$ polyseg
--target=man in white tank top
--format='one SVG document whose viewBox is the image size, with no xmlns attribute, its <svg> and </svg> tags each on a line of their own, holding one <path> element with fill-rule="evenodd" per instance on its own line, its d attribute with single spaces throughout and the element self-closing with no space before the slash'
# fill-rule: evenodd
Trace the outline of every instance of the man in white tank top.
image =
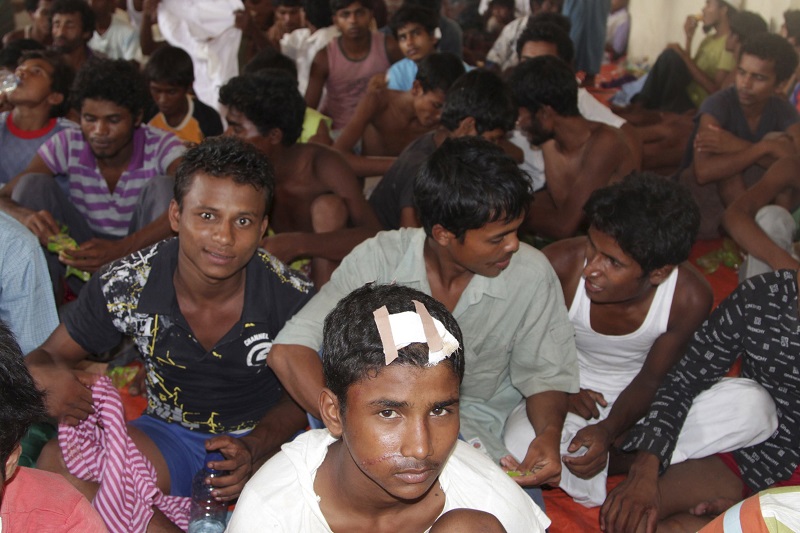
<svg viewBox="0 0 800 533">
<path fill-rule="evenodd" d="M 544 250 L 561 282 L 566 302 L 571 302 L 568 315 L 575 329 L 580 373 L 580 393 L 569 395 L 569 410 L 562 435 L 561 451 L 564 465 L 560 486 L 578 502 L 588 507 L 600 505 L 605 501 L 610 452 L 612 474 L 628 470 L 615 446 L 632 426 L 645 415 L 661 381 L 683 354 L 690 337 L 706 318 L 712 303 L 712 291 L 700 274 L 686 263 L 699 226 L 699 210 L 686 189 L 657 175 L 633 174 L 623 181 L 596 191 L 583 208 L 589 223 L 588 235 L 557 242 Z M 749 380 L 735 380 L 729 394 L 707 391 L 705 403 L 695 403 L 691 410 L 699 422 L 685 425 L 672 462 L 741 447 L 742 443 L 763 440 L 775 430 L 774 415 L 748 429 L 728 422 L 709 421 L 721 410 L 739 411 L 735 406 L 771 401 L 764 390 Z M 523 457 L 534 430 L 527 420 L 523 403 L 509 418 L 505 430 L 505 444 L 514 456 Z"/>
</svg>

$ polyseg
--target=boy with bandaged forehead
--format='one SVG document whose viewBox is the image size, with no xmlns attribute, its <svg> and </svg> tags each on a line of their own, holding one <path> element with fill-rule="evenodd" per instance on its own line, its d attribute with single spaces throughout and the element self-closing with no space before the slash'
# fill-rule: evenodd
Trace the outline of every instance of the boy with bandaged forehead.
<svg viewBox="0 0 800 533">
<path fill-rule="evenodd" d="M 460 531 L 542 531 L 551 523 L 533 502 L 492 460 L 459 439 L 459 387 L 465 370 L 461 328 L 444 306 L 429 296 L 406 286 L 367 284 L 343 298 L 325 320 L 323 338 L 323 369 L 326 386 L 319 396 L 319 411 L 328 429 L 310 431 L 297 438 L 260 469 L 244 489 L 228 529 L 233 532 L 275 530 L 292 531 L 387 531 L 400 532 L 441 531 L 445 520 Z M 468 520 L 456 522 L 462 512 Z"/>
</svg>

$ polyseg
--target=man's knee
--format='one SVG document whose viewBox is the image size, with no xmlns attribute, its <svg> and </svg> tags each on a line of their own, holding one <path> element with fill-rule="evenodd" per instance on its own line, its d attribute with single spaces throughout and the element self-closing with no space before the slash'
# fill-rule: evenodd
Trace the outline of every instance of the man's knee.
<svg viewBox="0 0 800 533">
<path fill-rule="evenodd" d="M 170 203 L 174 196 L 174 178 L 167 176 L 155 176 L 148 180 L 140 192 L 135 210 L 131 221 L 130 232 L 138 231 L 160 217 L 168 208 Z"/>
<path fill-rule="evenodd" d="M 169 176 L 153 176 L 142 189 L 140 194 L 142 198 L 151 197 L 159 201 L 169 204 L 169 201 L 174 197 L 174 187 L 175 181 L 173 177 Z"/>
<path fill-rule="evenodd" d="M 145 432 L 129 423 L 127 427 L 128 434 L 133 441 L 136 447 L 153 466 L 156 472 L 156 483 L 159 489 L 165 494 L 170 494 L 171 484 L 171 478 L 169 468 L 163 455 L 156 444 Z"/>
<path fill-rule="evenodd" d="M 338 230 L 347 226 L 348 218 L 348 209 L 343 199 L 337 195 L 333 194 L 326 194 L 317 197 L 311 204 L 311 214 L 312 226 L 315 233 L 320 233 Z"/>
<path fill-rule="evenodd" d="M 63 473 L 67 471 L 66 465 L 58 442 L 57 438 L 53 438 L 44 445 L 38 458 L 36 467 L 39 469 L 56 473 Z"/>
<path fill-rule="evenodd" d="M 773 399 L 763 387 L 754 381 L 748 379 L 736 378 L 736 394 L 729 394 L 731 401 L 729 408 L 741 415 L 743 433 L 751 436 L 750 444 L 755 444 L 766 440 L 774 433 L 778 426 L 777 409 Z"/>
<path fill-rule="evenodd" d="M 503 438 L 505 446 L 518 461 L 522 461 L 526 455 L 528 447 L 535 437 L 535 432 L 528 418 L 525 406 L 525 402 L 521 402 L 510 414 L 506 422 Z"/>
<path fill-rule="evenodd" d="M 50 175 L 38 173 L 32 173 L 21 176 L 14 188 L 11 197 L 12 200 L 23 206 L 37 210 L 46 208 L 42 201 L 53 189 L 58 187 L 56 180 Z"/>
<path fill-rule="evenodd" d="M 656 60 L 659 61 L 666 67 L 676 69 L 681 68 L 685 68 L 685 64 L 683 60 L 679 54 L 674 50 L 670 48 L 665 48 Z"/>
<path fill-rule="evenodd" d="M 760 208 L 756 215 L 755 220 L 759 227 L 777 244 L 784 249 L 789 249 L 793 241 L 796 230 L 796 224 L 794 219 L 789 211 L 782 207 L 775 205 L 768 205 Z"/>
</svg>

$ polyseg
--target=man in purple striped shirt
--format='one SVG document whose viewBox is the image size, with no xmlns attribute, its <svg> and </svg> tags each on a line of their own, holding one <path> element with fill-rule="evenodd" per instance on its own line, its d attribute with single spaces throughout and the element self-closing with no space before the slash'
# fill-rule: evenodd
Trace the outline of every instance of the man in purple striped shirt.
<svg viewBox="0 0 800 533">
<path fill-rule="evenodd" d="M 24 172 L 10 181 L 0 192 L 0 208 L 15 217 L 33 232 L 43 245 L 66 224 L 70 234 L 80 246 L 49 258 L 55 289 L 61 289 L 58 280 L 67 265 L 91 272 L 107 263 L 171 235 L 166 212 L 172 195 L 173 175 L 185 149 L 179 139 L 172 134 L 141 124 L 146 88 L 137 70 L 128 61 L 97 59 L 80 72 L 73 88 L 73 103 L 79 111 L 81 128 L 62 131 L 42 145 Z"/>
</svg>

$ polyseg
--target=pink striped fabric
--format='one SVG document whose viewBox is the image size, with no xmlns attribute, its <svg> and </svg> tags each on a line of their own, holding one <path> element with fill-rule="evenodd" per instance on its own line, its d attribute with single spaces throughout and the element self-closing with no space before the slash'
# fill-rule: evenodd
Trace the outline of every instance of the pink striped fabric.
<svg viewBox="0 0 800 533">
<path fill-rule="evenodd" d="M 68 469 L 75 476 L 83 480 L 100 483 L 100 487 L 92 503 L 105 522 L 110 532 L 128 533 L 144 532 L 153 514 L 154 505 L 183 530 L 187 530 L 190 498 L 164 495 L 157 487 L 155 469 L 137 448 L 127 432 L 121 398 L 109 378 L 103 377 L 92 387 L 95 412 L 77 426 L 59 425 L 59 444 Z"/>
</svg>

